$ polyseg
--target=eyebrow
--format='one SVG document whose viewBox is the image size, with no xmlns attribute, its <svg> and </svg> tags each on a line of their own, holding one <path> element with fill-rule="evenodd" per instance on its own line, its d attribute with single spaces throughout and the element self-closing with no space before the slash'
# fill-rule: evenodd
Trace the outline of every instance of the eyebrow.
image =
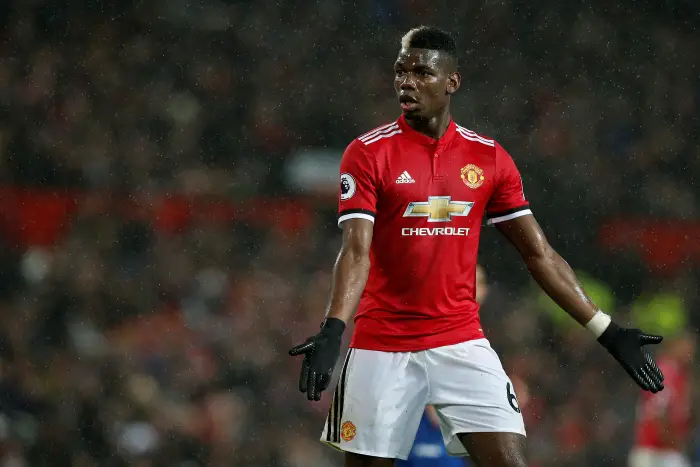
<svg viewBox="0 0 700 467">
<path fill-rule="evenodd" d="M 428 65 L 423 64 L 419 64 L 413 67 L 413 69 L 417 71 L 434 71 L 436 70 L 432 67 Z M 399 60 L 394 63 L 394 68 L 401 67 L 405 67 L 405 62 L 400 60 Z"/>
<path fill-rule="evenodd" d="M 421 64 L 415 66 L 414 69 L 420 71 L 434 71 L 433 67 L 432 67 L 428 65 Z"/>
</svg>

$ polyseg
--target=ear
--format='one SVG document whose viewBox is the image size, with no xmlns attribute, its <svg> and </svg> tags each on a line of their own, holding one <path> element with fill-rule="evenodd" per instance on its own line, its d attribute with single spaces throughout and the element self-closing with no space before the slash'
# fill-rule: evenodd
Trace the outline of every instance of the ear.
<svg viewBox="0 0 700 467">
<path fill-rule="evenodd" d="M 454 94 L 459 88 L 461 84 L 461 76 L 458 72 L 454 72 L 449 75 L 448 74 L 446 92 L 449 95 Z"/>
</svg>

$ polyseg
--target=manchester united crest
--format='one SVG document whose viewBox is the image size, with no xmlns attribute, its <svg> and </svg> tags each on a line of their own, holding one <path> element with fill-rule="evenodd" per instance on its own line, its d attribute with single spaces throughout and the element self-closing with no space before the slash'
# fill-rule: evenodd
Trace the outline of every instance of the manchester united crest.
<svg viewBox="0 0 700 467">
<path fill-rule="evenodd" d="M 355 438 L 356 432 L 356 427 L 351 421 L 347 421 L 342 424 L 341 429 L 341 437 L 344 441 L 348 442 Z"/>
<path fill-rule="evenodd" d="M 469 164 L 461 169 L 461 178 L 466 185 L 471 188 L 475 189 L 479 187 L 483 184 L 484 180 L 483 170 L 475 165 Z"/>
</svg>

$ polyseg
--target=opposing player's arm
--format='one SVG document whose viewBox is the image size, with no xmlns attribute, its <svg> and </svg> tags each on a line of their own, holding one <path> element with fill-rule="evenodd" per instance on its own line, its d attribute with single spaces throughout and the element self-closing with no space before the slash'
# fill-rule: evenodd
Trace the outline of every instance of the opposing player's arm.
<svg viewBox="0 0 700 467">
<path fill-rule="evenodd" d="M 373 232 L 373 222 L 364 218 L 351 218 L 342 222 L 343 234 L 342 245 L 333 270 L 333 277 L 329 301 L 326 312 L 326 317 L 339 319 L 347 323 L 353 316 L 357 308 L 368 277 L 370 266 L 370 259 L 369 255 Z"/>
<path fill-rule="evenodd" d="M 557 304 L 582 325 L 587 325 L 599 310 L 586 294 L 569 265 L 551 246 L 547 240 L 538 223 L 531 214 L 495 224 L 498 229 L 516 249 L 520 254 L 532 276 L 540 286 Z"/>
</svg>

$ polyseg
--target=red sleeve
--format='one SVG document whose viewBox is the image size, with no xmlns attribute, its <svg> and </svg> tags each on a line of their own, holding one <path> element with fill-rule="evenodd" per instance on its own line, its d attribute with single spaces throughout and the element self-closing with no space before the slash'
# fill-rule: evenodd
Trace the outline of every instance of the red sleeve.
<svg viewBox="0 0 700 467">
<path fill-rule="evenodd" d="M 376 164 L 371 155 L 358 140 L 354 140 L 347 148 L 343 155 L 340 166 L 340 184 L 338 216 L 338 226 L 344 221 L 353 218 L 363 218 L 374 222 L 376 211 L 377 190 L 378 180 Z"/>
<path fill-rule="evenodd" d="M 512 158 L 500 144 L 496 143 L 496 182 L 494 190 L 487 206 L 487 224 L 493 224 L 513 219 L 528 214 L 532 214 L 529 208 L 529 204 L 525 197 L 521 177 L 519 172 Z"/>
</svg>

